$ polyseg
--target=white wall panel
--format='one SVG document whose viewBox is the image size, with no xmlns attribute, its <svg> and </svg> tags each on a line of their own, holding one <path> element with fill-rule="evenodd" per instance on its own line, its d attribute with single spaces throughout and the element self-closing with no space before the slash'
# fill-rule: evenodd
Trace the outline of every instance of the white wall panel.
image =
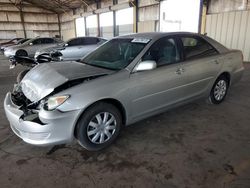
<svg viewBox="0 0 250 188">
<path fill-rule="evenodd" d="M 231 49 L 238 49 L 242 51 L 243 51 L 244 59 L 246 61 L 250 61 L 250 10 L 246 11 L 241 11 L 229 12 L 217 14 L 211 14 L 207 15 L 206 24 L 206 33 L 212 38 L 213 38 L 227 47 Z"/>
</svg>

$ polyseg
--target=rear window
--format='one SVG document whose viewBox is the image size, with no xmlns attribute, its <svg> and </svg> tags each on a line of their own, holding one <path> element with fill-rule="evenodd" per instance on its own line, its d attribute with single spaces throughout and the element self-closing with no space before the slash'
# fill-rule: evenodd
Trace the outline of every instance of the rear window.
<svg viewBox="0 0 250 188">
<path fill-rule="evenodd" d="M 100 42 L 99 38 L 83 38 L 83 42 L 85 46 L 86 45 L 96 44 Z"/>
<path fill-rule="evenodd" d="M 200 58 L 209 56 L 218 54 L 217 50 L 213 47 L 207 42 L 203 39 L 198 37 L 182 37 L 181 39 L 183 44 L 184 50 L 185 59 L 189 60 L 190 59 Z"/>
<path fill-rule="evenodd" d="M 68 46 L 75 46 L 82 45 L 82 42 L 80 38 L 77 38 L 73 39 L 67 42 Z"/>
</svg>

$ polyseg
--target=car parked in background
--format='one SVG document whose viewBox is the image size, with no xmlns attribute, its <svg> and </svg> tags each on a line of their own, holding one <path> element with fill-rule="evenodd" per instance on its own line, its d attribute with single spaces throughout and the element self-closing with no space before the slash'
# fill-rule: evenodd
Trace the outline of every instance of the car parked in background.
<svg viewBox="0 0 250 188">
<path fill-rule="evenodd" d="M 47 47 L 51 47 L 56 46 L 59 44 L 63 43 L 63 41 L 59 39 L 55 38 L 43 37 L 39 38 L 37 38 L 31 39 L 20 45 L 15 46 L 7 48 L 4 52 L 4 54 L 6 57 L 15 56 L 13 55 L 19 56 L 23 56 L 34 57 L 36 51 L 39 49 Z"/>
<path fill-rule="evenodd" d="M 1 46 L 1 51 L 3 51 L 8 48 L 8 47 L 22 44 L 31 39 L 29 38 L 24 38 L 26 39 L 21 39 L 16 42 L 17 43 L 11 44 L 6 44 Z"/>
<path fill-rule="evenodd" d="M 19 39 L 24 39 L 22 38 L 14 38 L 10 40 L 5 42 L 0 43 L 0 48 L 4 45 L 13 44 L 17 43 L 17 41 L 21 40 Z"/>
<path fill-rule="evenodd" d="M 105 40 L 107 39 L 96 37 L 78 37 L 69 40 L 62 46 L 51 47 L 43 49 L 38 50 L 35 54 L 35 58 L 42 53 L 47 52 L 49 52 L 57 50 L 61 52 L 63 54 L 62 55 L 61 59 L 65 61 L 70 60 L 76 60 L 80 59 L 97 48 L 99 46 L 108 40 Z"/>
<path fill-rule="evenodd" d="M 28 143 L 36 145 L 46 145 L 66 143 L 76 138 L 81 146 L 89 150 L 99 150 L 108 146 L 116 139 L 124 125 L 129 125 L 153 115 L 163 112 L 171 108 L 202 98 L 206 99 L 213 104 L 220 104 L 225 98 L 231 85 L 239 81 L 244 71 L 242 53 L 237 50 L 230 50 L 207 36 L 191 33 L 178 33 L 142 33 L 123 36 L 112 39 L 101 46 L 78 62 L 72 61 L 39 65 L 30 70 L 22 80 L 20 84 L 16 85 L 12 93 L 7 93 L 4 103 L 4 108 L 11 127 L 14 133 Z"/>
</svg>

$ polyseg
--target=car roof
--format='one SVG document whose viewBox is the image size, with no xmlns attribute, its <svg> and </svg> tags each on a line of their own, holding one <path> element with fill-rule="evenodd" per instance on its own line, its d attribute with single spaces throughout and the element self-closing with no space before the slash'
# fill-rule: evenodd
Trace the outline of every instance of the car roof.
<svg viewBox="0 0 250 188">
<path fill-rule="evenodd" d="M 126 35 L 120 36 L 116 38 L 141 38 L 156 39 L 167 36 L 188 34 L 191 35 L 195 36 L 199 36 L 200 34 L 189 32 L 148 32 L 144 33 L 137 33 Z"/>
</svg>

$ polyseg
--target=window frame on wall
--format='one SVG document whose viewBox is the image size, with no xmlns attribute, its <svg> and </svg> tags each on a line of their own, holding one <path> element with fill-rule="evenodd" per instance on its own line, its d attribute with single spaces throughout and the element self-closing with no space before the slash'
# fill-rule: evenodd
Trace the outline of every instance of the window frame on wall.
<svg viewBox="0 0 250 188">
<path fill-rule="evenodd" d="M 133 7 L 131 7 L 127 8 L 118 10 L 116 10 L 116 23 L 117 27 L 119 25 L 127 25 L 134 24 L 134 18 Z M 127 11 L 128 14 L 130 10 L 132 14 L 132 19 L 130 21 L 132 20 L 132 23 L 128 22 L 130 23 L 122 22 L 124 23 L 119 23 L 120 21 L 123 17 L 121 14 L 119 17 L 119 12 L 120 14 L 126 12 L 127 9 L 128 13 Z M 122 21 L 128 21 L 127 17 L 124 17 L 126 18 Z"/>
<path fill-rule="evenodd" d="M 76 18 L 75 20 L 76 34 L 77 37 L 82 37 L 86 36 L 86 21 L 85 23 L 86 19 L 85 17 L 79 17 L 81 18 Z M 78 24 L 84 24 L 80 27 L 78 27 Z M 83 29 L 82 31 L 79 29 Z M 78 21 L 79 20 L 81 21 Z"/>
<path fill-rule="evenodd" d="M 97 22 L 98 17 L 97 17 L 98 15 L 96 14 L 92 14 L 94 15 L 90 15 L 86 17 L 86 32 L 87 36 L 92 36 L 94 35 L 90 35 L 89 29 L 95 29 L 96 33 L 95 37 L 97 34 L 98 36 L 98 20 Z M 93 20 L 90 20 L 91 17 L 93 17 Z M 92 25 L 89 25 L 89 21 L 91 24 Z M 94 25 L 93 23 L 94 21 Z"/>
<path fill-rule="evenodd" d="M 112 33 L 111 37 L 115 36 L 114 35 L 114 15 L 113 11 L 109 11 L 109 12 L 100 13 L 99 15 L 100 27 L 100 35 L 101 37 L 105 37 L 107 36 L 103 34 L 105 34 L 104 31 L 105 28 L 112 27 Z M 108 22 L 106 21 L 110 18 L 112 19 L 108 21 Z M 103 24 L 104 23 L 106 24 Z"/>
<path fill-rule="evenodd" d="M 118 35 L 118 36 L 122 34 L 122 35 L 127 34 L 134 33 L 134 8 L 132 7 L 127 8 L 118 10 L 115 11 L 116 27 L 116 35 Z M 130 26 L 131 26 L 131 32 L 129 29 L 129 32 L 120 32 L 120 27 L 127 26 L 125 25 Z M 130 18 L 128 20 L 128 14 Z M 127 14 L 126 12 L 127 10 Z"/>
<path fill-rule="evenodd" d="M 162 32 L 175 32 L 180 31 L 193 32 L 198 33 L 200 28 L 199 27 L 201 16 L 200 18 L 201 10 L 201 0 L 192 0 L 193 2 L 194 3 L 190 3 L 191 0 L 187 1 L 187 0 L 184 2 L 188 4 L 185 6 L 184 5 L 180 7 L 181 0 L 169 0 L 167 1 L 160 1 L 160 11 L 159 26 L 159 30 Z M 190 11 L 186 6 L 192 4 L 192 14 L 190 14 Z"/>
</svg>

